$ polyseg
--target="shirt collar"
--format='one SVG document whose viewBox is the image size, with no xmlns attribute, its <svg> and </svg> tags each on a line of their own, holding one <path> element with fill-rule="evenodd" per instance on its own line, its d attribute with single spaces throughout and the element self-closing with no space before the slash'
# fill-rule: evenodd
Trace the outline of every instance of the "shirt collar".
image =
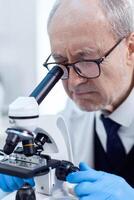
<svg viewBox="0 0 134 200">
<path fill-rule="evenodd" d="M 133 88 L 129 95 L 126 99 L 115 111 L 110 114 L 109 113 L 109 118 L 110 118 L 123 126 L 128 127 L 129 127 L 132 122 L 133 122 L 134 118 L 134 90 Z"/>
</svg>

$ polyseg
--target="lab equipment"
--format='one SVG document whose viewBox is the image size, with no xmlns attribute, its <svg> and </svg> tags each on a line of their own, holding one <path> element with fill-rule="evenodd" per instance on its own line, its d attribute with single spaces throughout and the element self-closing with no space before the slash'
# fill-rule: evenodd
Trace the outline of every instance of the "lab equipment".
<svg viewBox="0 0 134 200">
<path fill-rule="evenodd" d="M 24 188 L 19 189 L 17 192 L 16 196 L 16 200 L 23 200 L 21 199 L 30 200 L 36 200 L 36 198 L 34 190 L 30 185 L 26 183 L 23 187 Z"/>
<path fill-rule="evenodd" d="M 66 181 L 66 176 L 72 172 L 80 169 L 76 167 L 72 163 L 68 161 L 68 156 L 66 146 L 64 140 L 60 134 L 58 135 L 54 133 L 49 133 L 41 127 L 39 127 L 39 105 L 54 86 L 57 82 L 63 75 L 63 70 L 58 66 L 54 66 L 48 73 L 46 76 L 30 95 L 29 97 L 20 97 L 13 102 L 9 107 L 9 114 L 8 112 L 10 127 L 6 131 L 7 135 L 6 142 L 2 153 L 3 157 L 0 161 L 0 173 L 7 174 L 12 176 L 16 176 L 22 178 L 29 178 L 36 177 L 36 191 L 48 195 L 52 195 L 53 190 L 58 180 L 62 181 Z M 24 184 L 21 189 L 21 197 L 26 191 L 26 185 Z M 49 154 L 46 154 L 47 147 L 50 152 Z M 18 191 L 16 198 L 20 194 Z"/>
</svg>

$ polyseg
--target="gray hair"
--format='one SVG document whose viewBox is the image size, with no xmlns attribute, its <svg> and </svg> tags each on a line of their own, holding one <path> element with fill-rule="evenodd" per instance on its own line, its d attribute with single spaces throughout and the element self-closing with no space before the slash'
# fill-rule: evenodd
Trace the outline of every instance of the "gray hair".
<svg viewBox="0 0 134 200">
<path fill-rule="evenodd" d="M 134 0 L 100 0 L 100 5 L 104 13 L 112 28 L 112 31 L 116 38 L 122 38 L 126 36 L 127 36 L 134 31 Z"/>
<path fill-rule="evenodd" d="M 100 0 L 100 6 L 103 12 L 106 17 L 112 28 L 112 32 L 115 37 L 119 39 L 124 37 L 127 36 L 134 31 L 134 0 Z M 54 15 L 61 3 L 61 0 L 57 0 L 54 5 L 50 13 L 48 20 L 48 27 Z"/>
<path fill-rule="evenodd" d="M 51 21 L 59 6 L 61 1 L 60 0 L 56 0 L 53 7 L 52 6 L 52 10 L 51 10 L 48 18 L 47 27 L 48 29 L 50 22 L 51 24 Z"/>
</svg>

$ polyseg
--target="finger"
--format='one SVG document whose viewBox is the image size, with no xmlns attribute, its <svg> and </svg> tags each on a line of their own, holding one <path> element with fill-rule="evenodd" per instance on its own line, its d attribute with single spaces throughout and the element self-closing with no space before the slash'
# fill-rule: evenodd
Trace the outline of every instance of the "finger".
<svg viewBox="0 0 134 200">
<path fill-rule="evenodd" d="M 3 175 L 3 179 L 7 186 L 8 191 L 12 191 L 12 192 L 16 190 L 17 188 L 18 190 L 18 187 L 16 183 L 14 181 L 12 176 L 7 175 Z"/>
<path fill-rule="evenodd" d="M 89 169 L 88 171 L 79 171 L 72 173 L 71 173 L 67 176 L 66 180 L 71 183 L 79 183 L 85 181 L 95 182 L 96 181 L 100 179 L 105 173 L 106 172 L 97 171 L 90 168 Z"/>
<path fill-rule="evenodd" d="M 83 200 L 92 200 L 89 195 L 88 196 L 84 196 L 78 199 Z M 94 200 L 95 200 L 95 199 L 94 198 Z M 100 200 L 100 199 L 99 198 L 99 200 Z"/>
<path fill-rule="evenodd" d="M 76 195 L 80 197 L 83 196 L 89 195 L 93 192 L 96 192 L 94 191 L 98 189 L 94 189 L 94 184 L 90 182 L 83 182 L 81 183 L 80 183 L 74 187 L 74 191 Z"/>
<path fill-rule="evenodd" d="M 22 178 L 17 177 L 13 177 L 13 179 L 17 186 L 17 190 L 21 188 L 23 186 L 24 182 Z"/>
<path fill-rule="evenodd" d="M 104 191 L 106 187 L 105 184 L 106 183 L 102 180 L 103 181 L 92 182 L 94 183 L 88 182 L 82 182 L 75 186 L 74 191 L 75 192 L 77 196 L 81 196 L 90 195 L 96 193 L 102 193 L 102 191 Z"/>
<path fill-rule="evenodd" d="M 86 163 L 82 162 L 79 164 L 80 171 L 85 171 L 90 170 L 90 168 Z"/>
<path fill-rule="evenodd" d="M 8 187 L 3 176 L 3 174 L 0 174 L 0 179 L 2 183 L 1 182 L 0 187 L 3 191 L 8 192 L 12 192 Z"/>
<path fill-rule="evenodd" d="M 99 198 L 99 199 L 98 198 L 96 199 L 96 197 L 92 196 L 88 195 L 90 196 L 85 196 L 80 198 L 80 200 L 97 200 L 102 200 L 102 199 Z M 103 199 L 103 200 L 104 200 L 106 199 Z M 95 196 L 96 196 L 96 195 L 95 194 Z"/>
<path fill-rule="evenodd" d="M 104 193 L 95 193 L 93 194 L 81 197 L 80 196 L 80 200 L 105 200 L 108 199 L 106 200 L 110 199 L 108 200 L 112 199 L 111 196 L 113 195 L 109 195 Z"/>
<path fill-rule="evenodd" d="M 33 178 L 28 178 L 30 179 L 23 179 L 25 183 L 27 183 L 31 185 L 33 188 L 35 186 L 35 182 Z"/>
</svg>

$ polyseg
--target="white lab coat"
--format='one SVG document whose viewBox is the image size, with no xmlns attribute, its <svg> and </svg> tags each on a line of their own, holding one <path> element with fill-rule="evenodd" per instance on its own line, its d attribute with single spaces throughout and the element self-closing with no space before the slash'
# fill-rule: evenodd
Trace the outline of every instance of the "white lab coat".
<svg viewBox="0 0 134 200">
<path fill-rule="evenodd" d="M 94 121 L 95 113 L 93 112 L 85 112 L 80 110 L 72 101 L 68 101 L 67 106 L 67 107 L 61 114 L 63 120 L 64 118 L 64 122 L 68 133 L 68 136 L 70 143 L 67 145 L 71 148 L 70 149 L 73 159 L 74 164 L 77 165 L 82 161 L 86 162 L 88 164 L 92 167 L 94 166 L 93 159 L 93 141 L 94 125 Z M 63 129 L 60 129 L 61 133 L 63 132 Z"/>
</svg>

